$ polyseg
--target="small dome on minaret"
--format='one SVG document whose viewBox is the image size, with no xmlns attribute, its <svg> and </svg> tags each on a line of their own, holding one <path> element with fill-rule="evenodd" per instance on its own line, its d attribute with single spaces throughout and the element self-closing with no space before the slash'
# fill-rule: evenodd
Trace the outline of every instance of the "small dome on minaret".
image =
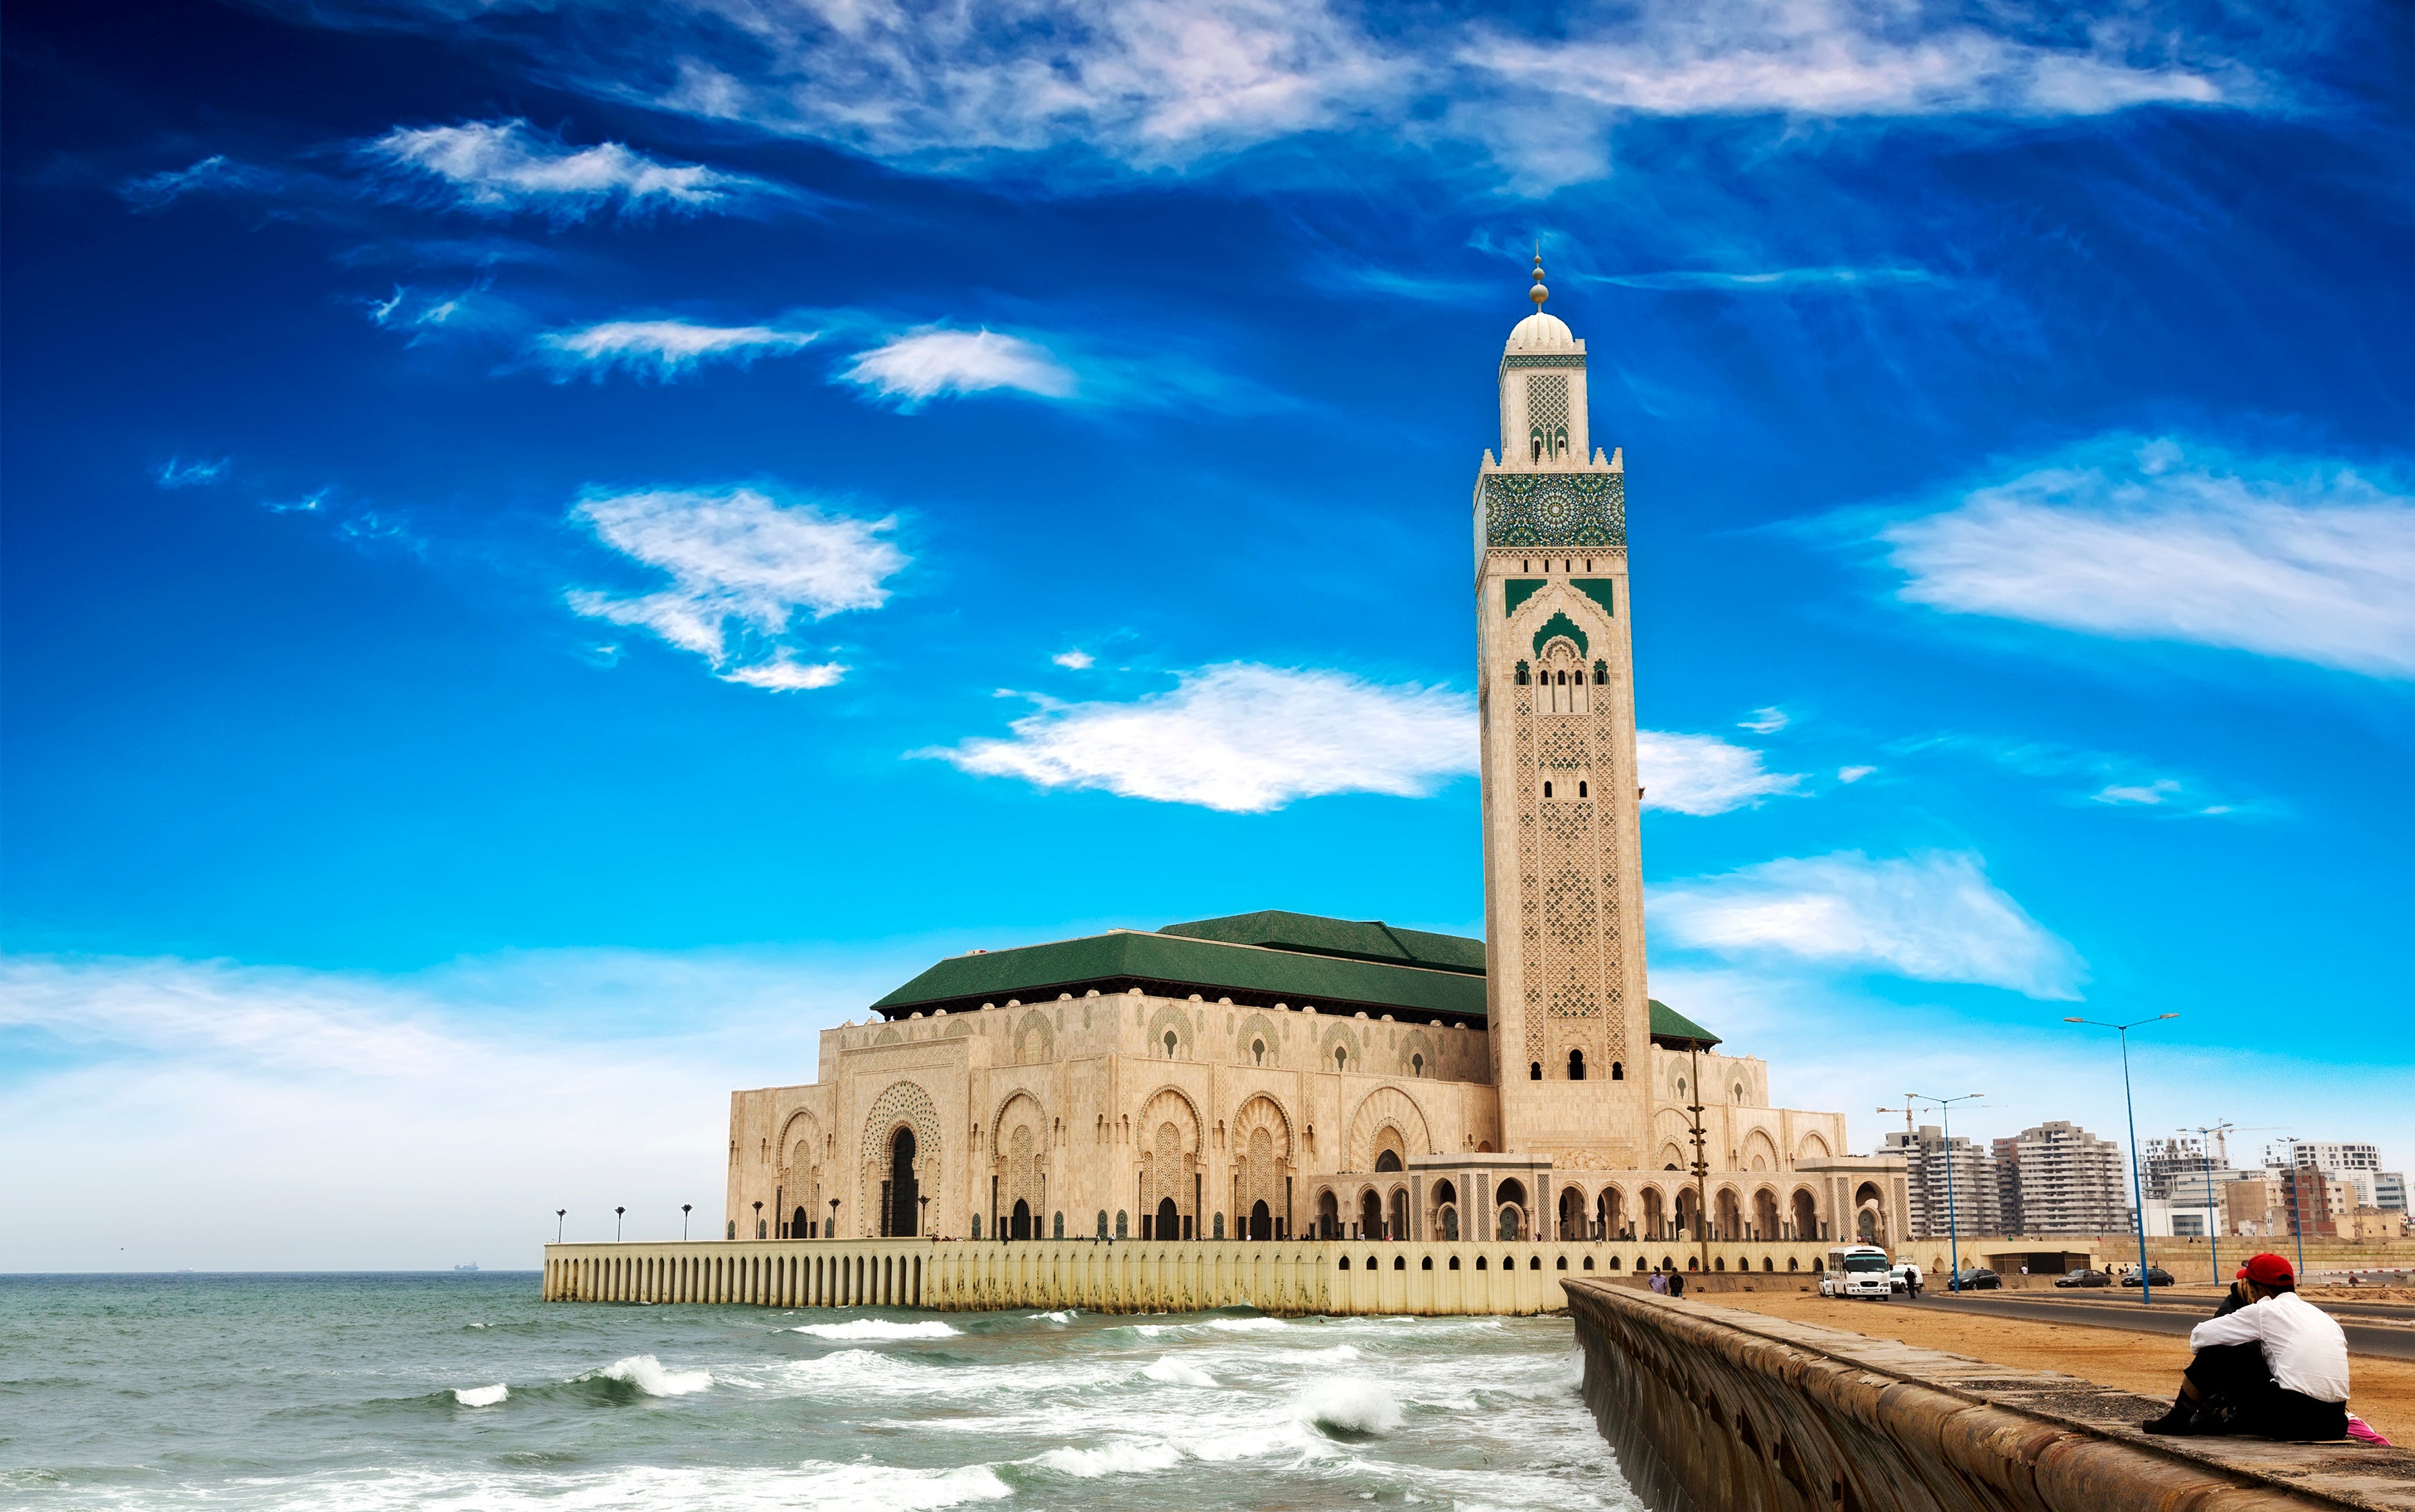
<svg viewBox="0 0 2415 1512">
<path fill-rule="evenodd" d="M 1533 286 L 1527 294 L 1537 310 L 1516 325 L 1508 344 L 1508 351 L 1558 351 L 1570 349 L 1574 344 L 1572 334 L 1565 322 L 1542 310 L 1549 294 L 1544 279 L 1543 264 L 1538 247 L 1533 275 Z"/>
</svg>

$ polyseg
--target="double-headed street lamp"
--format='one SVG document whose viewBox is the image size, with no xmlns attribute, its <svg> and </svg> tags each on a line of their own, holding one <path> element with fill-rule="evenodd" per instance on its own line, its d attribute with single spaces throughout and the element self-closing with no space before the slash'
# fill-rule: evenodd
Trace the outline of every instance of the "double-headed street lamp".
<svg viewBox="0 0 2415 1512">
<path fill-rule="evenodd" d="M 2129 1128 L 2137 1236 L 2139 1255 L 2139 1275 L 2142 1307 L 2151 1305 L 2151 1281 L 2143 1224 L 2143 1187 L 2140 1183 L 2135 1117 L 2125 1037 L 2130 1029 L 2146 1024 L 2178 1018 L 2178 1012 L 2166 1012 L 2143 1019 L 2119 1025 L 2070 1016 L 2063 1018 L 2065 1023 L 2114 1028 L 2121 1037 L 2126 1111 Z"/>
<path fill-rule="evenodd" d="M 1908 1100 L 1928 1100 L 1941 1108 L 1945 1155 L 1945 1172 L 1949 1214 L 1949 1290 L 1958 1293 L 1958 1242 L 1951 1155 L 1950 1107 L 1954 1102 L 1975 1099 L 1986 1095 L 1975 1093 L 1942 1099 L 1929 1094 L 1907 1094 Z"/>
</svg>

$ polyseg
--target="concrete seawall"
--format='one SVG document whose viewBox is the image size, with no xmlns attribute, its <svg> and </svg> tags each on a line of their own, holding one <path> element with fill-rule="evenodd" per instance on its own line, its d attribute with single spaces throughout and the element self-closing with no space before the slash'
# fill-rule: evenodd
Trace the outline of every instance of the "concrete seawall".
<svg viewBox="0 0 2415 1512">
<path fill-rule="evenodd" d="M 733 1304 L 787 1307 L 911 1307 L 945 1310 L 1075 1308 L 1110 1312 L 1177 1311 L 1247 1306 L 1274 1313 L 1461 1315 L 1535 1315 L 1566 1307 L 1561 1283 L 1638 1259 L 1631 1247 L 1588 1242 L 1151 1241 L 1033 1240 L 1006 1243 L 908 1238 L 568 1244 L 547 1246 L 543 1296 L 549 1301 Z M 1765 1277 L 1771 1284 L 1816 1280 L 1781 1272 Z"/>
<path fill-rule="evenodd" d="M 2283 1445 L 2249 1440 L 2149 1440 L 2133 1427 L 2164 1404 L 2052 1372 L 2020 1370 L 1846 1332 L 1577 1279 L 1566 1287 L 1584 1360 L 1583 1395 L 1636 1490 L 1656 1512 L 2228 1512 L 2237 1509 L 2358 1508 L 2370 1512 L 2415 1512 L 2415 1452 L 2344 1445 Z"/>
</svg>

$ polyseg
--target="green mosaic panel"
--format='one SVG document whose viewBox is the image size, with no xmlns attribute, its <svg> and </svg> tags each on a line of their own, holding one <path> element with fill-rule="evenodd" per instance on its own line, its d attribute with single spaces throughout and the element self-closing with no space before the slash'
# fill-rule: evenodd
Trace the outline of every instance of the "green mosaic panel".
<svg viewBox="0 0 2415 1512">
<path fill-rule="evenodd" d="M 1585 355 L 1579 353 L 1547 353 L 1543 354 L 1521 354 L 1504 355 L 1503 369 L 1530 368 L 1564 368 L 1582 370 L 1586 366 Z"/>
<path fill-rule="evenodd" d="M 1614 579 L 1599 578 L 1572 579 L 1572 585 L 1591 598 L 1609 615 L 1615 617 L 1614 595 Z"/>
<path fill-rule="evenodd" d="M 1577 472 L 1573 473 L 1495 473 L 1485 476 L 1483 487 L 1487 545 L 1492 547 L 1625 547 L 1623 473 Z"/>
<path fill-rule="evenodd" d="M 1534 652 L 1539 656 L 1544 646 L 1555 636 L 1566 636 L 1575 643 L 1581 656 L 1589 654 L 1589 642 L 1585 632 L 1563 612 L 1554 612 L 1537 632 L 1533 639 Z"/>
<path fill-rule="evenodd" d="M 1505 581 L 1505 616 L 1514 616 L 1524 602 L 1547 585 L 1548 579 L 1537 578 L 1512 578 Z"/>
</svg>

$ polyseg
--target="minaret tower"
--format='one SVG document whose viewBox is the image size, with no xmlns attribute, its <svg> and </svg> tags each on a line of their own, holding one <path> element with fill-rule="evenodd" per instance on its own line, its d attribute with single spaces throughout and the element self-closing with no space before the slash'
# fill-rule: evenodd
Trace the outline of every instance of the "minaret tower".
<svg viewBox="0 0 2415 1512">
<path fill-rule="evenodd" d="M 1548 295 L 1538 251 L 1529 296 L 1536 307 L 1510 334 L 1498 371 L 1502 451 L 1484 456 L 1474 494 L 1490 1028 L 1505 1152 L 1549 1155 L 1560 1168 L 1638 1169 L 1648 1155 L 1649 1048 L 1622 458 L 1590 447 L 1585 345 L 1543 307 Z"/>
</svg>

